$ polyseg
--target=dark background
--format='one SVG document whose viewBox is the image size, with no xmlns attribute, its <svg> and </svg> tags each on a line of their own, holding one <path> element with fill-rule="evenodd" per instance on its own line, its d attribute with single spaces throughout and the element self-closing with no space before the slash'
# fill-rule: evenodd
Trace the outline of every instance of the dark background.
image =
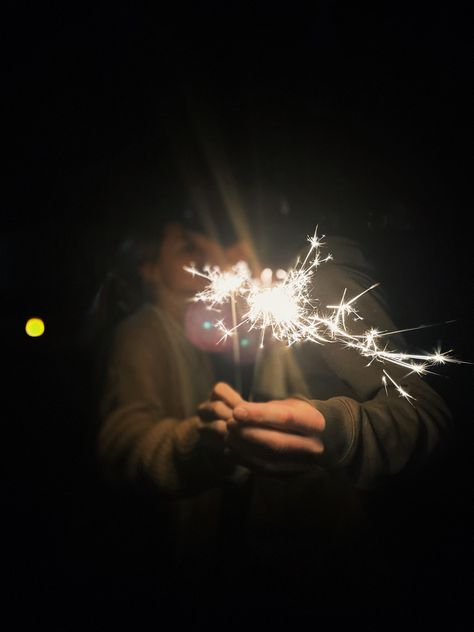
<svg viewBox="0 0 474 632">
<path fill-rule="evenodd" d="M 461 5 L 425 8 L 386 3 L 375 11 L 356 7 L 342 9 L 330 1 L 316 4 L 310 12 L 260 5 L 245 8 L 240 3 L 149 13 L 128 5 L 12 4 L 5 14 L 3 75 L 6 182 L 2 204 L 1 275 L 5 387 L 4 496 L 8 579 L 20 611 L 50 613 L 79 593 L 86 608 L 104 589 L 94 566 L 94 469 L 90 451 L 88 358 L 80 344 L 80 329 L 117 243 L 136 218 L 160 214 L 165 204 L 186 205 L 198 185 L 212 188 L 221 177 L 239 193 L 264 262 L 284 264 L 318 223 L 322 233 L 341 233 L 358 240 L 375 265 L 399 327 L 438 322 L 437 326 L 408 335 L 413 347 L 430 350 L 439 343 L 463 360 L 473 361 L 472 251 L 472 12 Z M 424 617 L 446 617 L 461 629 L 470 607 L 472 552 L 472 366 L 448 365 L 432 380 L 453 408 L 456 425 L 455 445 L 441 467 L 430 469 L 411 486 L 400 485 L 379 500 L 377 517 L 386 534 L 386 548 L 396 552 L 394 601 L 404 598 L 408 624 L 415 628 Z M 46 320 L 46 334 L 40 339 L 27 339 L 23 324 L 34 314 Z"/>
</svg>

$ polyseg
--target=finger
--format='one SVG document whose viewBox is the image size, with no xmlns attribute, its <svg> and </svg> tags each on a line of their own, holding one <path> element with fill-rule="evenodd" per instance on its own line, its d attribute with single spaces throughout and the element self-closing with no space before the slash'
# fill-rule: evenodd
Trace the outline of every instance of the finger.
<svg viewBox="0 0 474 632">
<path fill-rule="evenodd" d="M 203 424 L 200 429 L 200 433 L 202 437 L 208 440 L 217 440 L 221 441 L 226 438 L 228 434 L 226 422 L 222 420 L 216 420 L 211 422 Z"/>
<path fill-rule="evenodd" d="M 224 382 L 219 382 L 214 385 L 211 395 L 211 400 L 219 400 L 223 401 L 226 405 L 233 409 L 236 406 L 244 402 L 240 394 L 231 387 L 231 386 Z"/>
<path fill-rule="evenodd" d="M 225 421 L 221 419 L 213 421 L 207 424 L 203 427 L 203 433 L 218 435 L 223 437 L 227 436 L 228 432 L 227 429 L 227 425 Z"/>
<path fill-rule="evenodd" d="M 203 421 L 210 421 L 220 419 L 224 420 L 228 420 L 232 418 L 233 410 L 223 402 L 219 400 L 215 401 L 211 401 L 205 402 L 198 407 L 198 414 Z"/>
<path fill-rule="evenodd" d="M 234 421 L 244 424 L 255 424 L 288 432 L 296 432 L 304 435 L 313 436 L 321 432 L 325 426 L 325 421 L 323 415 L 309 403 L 297 400 L 292 400 L 290 404 L 285 400 L 280 401 L 272 401 L 265 403 L 254 403 L 244 402 L 234 408 L 233 415 Z"/>
<path fill-rule="evenodd" d="M 244 426 L 237 427 L 231 423 L 226 425 L 229 431 L 229 441 L 238 441 L 241 447 L 256 448 L 272 458 L 286 458 L 305 459 L 308 457 L 311 459 L 320 456 L 324 451 L 324 447 L 322 441 L 318 438 L 292 434 L 275 430 L 265 428 Z"/>
</svg>

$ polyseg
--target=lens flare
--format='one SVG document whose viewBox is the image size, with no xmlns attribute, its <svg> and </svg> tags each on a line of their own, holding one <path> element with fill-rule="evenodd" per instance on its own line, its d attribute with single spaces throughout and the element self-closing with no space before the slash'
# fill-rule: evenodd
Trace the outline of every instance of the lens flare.
<svg viewBox="0 0 474 632">
<path fill-rule="evenodd" d="M 28 320 L 25 326 L 25 331 L 29 337 L 38 337 L 42 336 L 45 330 L 45 326 L 44 322 L 41 318 L 33 317 Z"/>
</svg>

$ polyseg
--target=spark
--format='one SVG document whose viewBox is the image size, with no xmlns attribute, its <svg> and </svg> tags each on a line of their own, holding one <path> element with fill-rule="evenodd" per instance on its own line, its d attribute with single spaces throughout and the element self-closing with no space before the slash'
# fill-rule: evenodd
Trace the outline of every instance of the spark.
<svg viewBox="0 0 474 632">
<path fill-rule="evenodd" d="M 208 283 L 204 290 L 197 293 L 193 299 L 196 302 L 201 301 L 207 303 L 212 310 L 216 304 L 221 305 L 232 300 L 232 298 L 239 294 L 250 280 L 251 276 L 250 269 L 245 261 L 240 261 L 229 270 L 222 271 L 218 266 L 205 266 L 202 273 L 193 266 L 184 266 L 184 269 L 189 272 L 194 276 L 199 276 L 207 280 Z"/>
<path fill-rule="evenodd" d="M 352 333 L 347 322 L 363 320 L 355 305 L 362 296 L 378 287 L 380 283 L 375 283 L 355 296 L 347 299 L 345 289 L 338 304 L 326 306 L 324 313 L 311 297 L 315 272 L 319 266 L 332 260 L 332 254 L 321 257 L 320 250 L 324 243 L 324 236 L 318 237 L 316 228 L 314 235 L 306 237 L 310 245 L 303 261 L 297 260 L 294 268 L 280 272 L 275 283 L 269 285 L 269 279 L 252 279 L 248 265 L 241 261 L 229 271 L 222 272 L 218 267 L 205 267 L 203 274 L 194 268 L 184 268 L 207 279 L 209 283 L 204 290 L 196 294 L 194 300 L 208 303 L 211 309 L 217 304 L 235 300 L 238 295 L 245 305 L 240 322 L 234 322 L 232 328 L 228 328 L 221 319 L 215 325 L 222 333 L 222 341 L 235 334 L 240 327 L 247 326 L 248 331 L 261 330 L 260 348 L 264 346 L 265 335 L 268 329 L 274 339 L 285 342 L 290 346 L 298 342 L 311 342 L 319 344 L 338 343 L 349 349 L 355 350 L 368 361 L 367 366 L 379 361 L 383 365 L 391 364 L 407 370 L 407 374 L 426 375 L 431 367 L 451 363 L 465 363 L 451 357 L 451 351 L 443 352 L 438 349 L 432 354 L 413 354 L 391 350 L 387 345 L 379 346 L 379 339 L 406 331 L 421 329 L 423 325 L 416 327 L 391 331 L 380 331 L 373 327 L 361 334 Z M 384 367 L 382 373 L 382 383 L 387 393 L 390 385 L 395 388 L 400 396 L 411 402 L 414 398 L 394 380 Z"/>
<path fill-rule="evenodd" d="M 392 383 L 395 387 L 398 392 L 399 392 L 400 396 L 408 400 L 408 401 L 416 399 L 412 396 L 405 390 L 395 382 L 395 381 L 388 373 L 384 368 L 383 370 L 384 376 L 388 377 L 388 378 Z"/>
</svg>

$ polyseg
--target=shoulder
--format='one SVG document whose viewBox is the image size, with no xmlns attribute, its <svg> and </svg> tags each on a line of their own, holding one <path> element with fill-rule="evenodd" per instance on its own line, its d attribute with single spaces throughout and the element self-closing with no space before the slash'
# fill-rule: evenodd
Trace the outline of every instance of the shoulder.
<svg viewBox="0 0 474 632">
<path fill-rule="evenodd" d="M 146 305 L 141 308 L 120 322 L 115 331 L 114 336 L 114 347 L 117 349 L 131 350 L 136 349 L 147 348 L 157 343 L 161 337 L 160 332 L 162 328 L 160 323 L 160 319 L 155 309 L 151 305 Z"/>
<path fill-rule="evenodd" d="M 344 236 L 336 235 L 329 235 L 322 240 L 322 256 L 329 254 L 333 257 L 329 263 L 332 266 L 339 266 L 359 271 L 371 275 L 374 268 L 362 247 L 357 241 Z"/>
<path fill-rule="evenodd" d="M 319 253 L 322 259 L 330 256 L 329 260 L 320 264 L 315 272 L 315 279 L 319 285 L 325 285 L 337 287 L 341 285 L 358 285 L 367 287 L 374 283 L 374 267 L 358 242 L 352 239 L 343 236 L 335 235 L 324 237 L 321 242 L 321 247 Z"/>
<path fill-rule="evenodd" d="M 388 309 L 385 293 L 379 285 L 376 270 L 370 258 L 364 251 L 361 245 L 355 240 L 342 236 L 335 235 L 323 238 L 320 254 L 322 258 L 331 255 L 331 259 L 327 262 L 321 264 L 315 272 L 314 283 L 317 296 L 329 303 L 339 302 L 344 294 L 348 297 L 353 297 L 362 294 L 357 303 L 360 308 L 372 309 L 372 300 L 376 299 L 384 309 Z"/>
</svg>

